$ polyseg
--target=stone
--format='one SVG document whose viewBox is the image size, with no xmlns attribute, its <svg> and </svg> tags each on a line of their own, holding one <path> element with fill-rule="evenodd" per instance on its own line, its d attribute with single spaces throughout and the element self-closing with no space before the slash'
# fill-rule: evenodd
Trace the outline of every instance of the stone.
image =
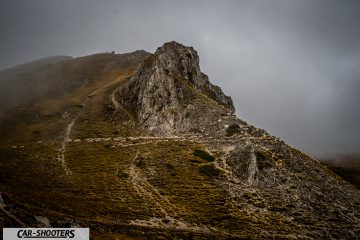
<svg viewBox="0 0 360 240">
<path fill-rule="evenodd" d="M 210 83 L 207 75 L 201 72 L 199 64 L 199 58 L 196 51 L 191 47 L 187 47 L 175 42 L 169 42 L 158 48 L 155 54 L 146 59 L 135 75 L 117 94 L 119 102 L 128 107 L 135 109 L 138 119 L 142 126 L 149 132 L 158 136 L 164 136 L 175 135 L 181 132 L 186 133 L 190 132 L 190 129 L 203 129 L 207 127 L 210 122 L 217 122 L 220 115 L 225 115 L 230 114 L 235 111 L 233 104 L 232 99 L 224 94 L 220 88 Z"/>
</svg>

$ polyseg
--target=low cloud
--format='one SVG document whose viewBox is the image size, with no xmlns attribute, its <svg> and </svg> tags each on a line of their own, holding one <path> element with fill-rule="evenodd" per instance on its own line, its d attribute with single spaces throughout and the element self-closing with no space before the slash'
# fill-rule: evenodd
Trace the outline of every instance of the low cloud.
<svg viewBox="0 0 360 240">
<path fill-rule="evenodd" d="M 199 51 L 202 70 L 209 75 L 211 81 L 222 87 L 227 94 L 232 96 L 239 116 L 250 123 L 268 130 L 293 145 L 313 154 L 319 155 L 337 152 L 357 151 L 360 146 L 358 139 L 360 116 L 358 109 L 360 101 L 360 29 L 357 25 L 360 21 L 360 1 L 341 1 L 329 0 L 307 1 L 283 0 L 267 1 L 263 0 L 235 1 L 127 1 L 64 1 L 46 0 L 22 1 L 12 0 L 4 2 L 0 12 L 0 25 L 3 32 L 0 41 L 0 69 L 41 57 L 60 54 L 78 56 L 107 51 L 125 52 L 141 49 L 153 51 L 164 42 L 174 40 L 193 47 Z"/>
</svg>

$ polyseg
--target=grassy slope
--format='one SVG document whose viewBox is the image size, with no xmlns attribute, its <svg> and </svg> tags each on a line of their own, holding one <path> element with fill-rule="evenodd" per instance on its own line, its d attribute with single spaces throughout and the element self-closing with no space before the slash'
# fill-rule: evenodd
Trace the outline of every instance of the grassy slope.
<svg viewBox="0 0 360 240">
<path fill-rule="evenodd" d="M 294 234 L 301 233 L 302 229 L 276 211 L 259 211 L 264 203 L 251 188 L 241 185 L 241 204 L 237 205 L 225 190 L 223 173 L 217 176 L 209 176 L 201 172 L 202 166 L 210 163 L 198 156 L 194 156 L 194 150 L 205 148 L 202 144 L 183 139 L 159 139 L 133 138 L 146 135 L 139 127 L 132 113 L 122 108 L 115 108 L 111 98 L 113 91 L 126 82 L 136 69 L 136 65 L 121 66 L 110 71 L 103 71 L 102 61 L 93 55 L 90 59 L 80 59 L 76 66 L 72 66 L 70 72 L 85 72 L 89 68 L 93 70 L 90 82 L 72 89 L 64 94 L 55 95 L 51 98 L 45 97 L 38 103 L 34 103 L 7 113 L 2 123 L 0 146 L 0 191 L 18 205 L 36 215 L 45 216 L 53 220 L 74 220 L 85 226 L 90 226 L 93 239 L 169 239 L 176 237 L 197 239 L 222 238 L 230 239 L 235 234 L 240 238 L 259 237 L 257 233 L 260 227 L 274 233 L 274 238 L 280 239 L 290 232 Z M 69 137 L 74 140 L 66 145 L 65 160 L 73 175 L 68 177 L 57 158 L 66 127 L 76 117 L 75 124 Z M 73 74 L 69 74 L 62 80 L 60 85 L 73 80 Z M 202 102 L 213 102 L 203 97 L 196 100 Z M 97 141 L 92 138 L 102 138 Z M 175 225 L 181 228 L 171 227 Z M 87 98 L 86 104 L 82 105 Z"/>
<path fill-rule="evenodd" d="M 127 80 L 135 70 L 135 65 L 105 74 L 95 74 L 97 80 L 85 86 L 80 87 L 66 94 L 18 109 L 16 113 L 8 113 L 8 122 L 3 122 L 0 157 L 0 173 L 1 191 L 19 205 L 36 215 L 47 216 L 52 219 L 72 219 L 92 226 L 93 236 L 101 238 L 105 236 L 118 237 L 124 236 L 143 237 L 144 232 L 166 238 L 174 235 L 207 238 L 211 235 L 225 236 L 229 237 L 233 234 L 248 236 L 253 234 L 258 224 L 266 225 L 271 228 L 280 228 L 277 216 L 266 216 L 255 219 L 246 210 L 240 210 L 230 201 L 229 197 L 217 180 L 223 178 L 221 174 L 217 177 L 210 177 L 201 173 L 199 168 L 207 163 L 198 157 L 193 156 L 193 150 L 205 148 L 194 142 L 182 140 L 162 140 L 154 141 L 126 138 L 143 134 L 129 112 L 123 109 L 113 110 L 110 97 L 113 91 Z M 73 140 L 80 138 L 82 142 L 72 142 L 67 145 L 66 154 L 67 165 L 73 173 L 69 178 L 57 159 L 59 146 L 67 124 L 77 116 L 76 124 L 70 136 Z M 85 142 L 86 138 L 122 137 L 121 141 Z M 175 221 L 183 225 L 182 231 L 167 227 L 167 221 Z M 96 94 L 90 98 L 85 106 L 80 105 L 97 88 Z M 162 219 L 163 223 L 156 223 L 156 219 Z M 68 112 L 68 117 L 64 117 L 63 112 Z M 171 219 L 165 220 L 166 215 Z"/>
<path fill-rule="evenodd" d="M 64 128 L 71 118 L 82 111 L 81 103 L 86 99 L 89 94 L 110 82 L 123 80 L 133 73 L 137 66 L 134 64 L 109 68 L 106 63 L 116 60 L 116 56 L 109 56 L 105 54 L 76 59 L 68 66 L 61 65 L 63 76 L 53 83 L 58 86 L 71 86 L 62 93 L 51 95 L 52 99 L 46 96 L 39 95 L 36 101 L 25 104 L 4 113 L 1 120 L 0 160 L 0 188 L 3 195 L 10 196 L 15 202 L 20 201 L 24 206 L 41 208 L 50 203 L 53 208 L 48 210 L 61 212 L 63 208 L 62 203 L 63 198 L 62 193 L 66 192 L 71 182 L 65 175 L 61 165 L 57 159 L 59 144 L 63 137 Z M 93 80 L 76 87 L 72 87 L 73 82 L 78 80 L 76 76 L 88 74 L 90 68 Z M 50 73 L 44 74 L 43 81 L 54 76 L 50 69 Z M 29 80 L 35 75 L 30 72 Z M 68 116 L 64 116 L 65 111 Z"/>
</svg>

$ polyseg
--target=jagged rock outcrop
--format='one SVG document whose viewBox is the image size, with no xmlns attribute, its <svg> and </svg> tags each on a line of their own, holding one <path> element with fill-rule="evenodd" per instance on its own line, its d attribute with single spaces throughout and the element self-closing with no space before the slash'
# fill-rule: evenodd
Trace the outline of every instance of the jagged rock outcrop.
<svg viewBox="0 0 360 240">
<path fill-rule="evenodd" d="M 360 233 L 359 224 L 359 208 L 355 206 L 359 201 L 348 200 L 360 195 L 354 189 L 341 182 L 317 161 L 289 146 L 279 139 L 270 135 L 266 131 L 256 128 L 237 118 L 234 114 L 234 108 L 231 98 L 225 95 L 220 88 L 211 84 L 205 74 L 200 71 L 198 56 L 193 48 L 184 46 L 175 42 L 170 42 L 157 49 L 156 53 L 146 59 L 137 72 L 117 94 L 118 98 L 122 105 L 135 113 L 141 127 L 151 134 L 162 136 L 189 134 L 197 134 L 198 140 L 218 158 L 215 165 L 224 172 L 224 179 L 217 181 L 230 194 L 232 203 L 239 208 L 244 208 L 252 214 L 258 214 L 258 218 L 276 216 L 290 226 L 302 229 L 303 235 L 298 235 L 294 238 L 309 236 L 316 238 L 345 236 L 348 240 Z M 356 213 L 353 219 L 349 219 L 349 214 L 353 209 Z M 344 226 L 352 226 L 352 229 L 344 230 Z"/>
<path fill-rule="evenodd" d="M 122 104 L 130 109 L 134 109 L 142 126 L 151 133 L 163 136 L 177 133 L 196 132 L 200 132 L 215 120 L 219 120 L 218 116 L 230 114 L 234 112 L 234 107 L 231 98 L 225 95 L 220 88 L 210 83 L 207 76 L 200 71 L 199 58 L 196 51 L 191 47 L 187 47 L 175 42 L 169 42 L 158 48 L 154 55 L 150 56 L 139 69 L 136 74 L 118 94 Z"/>
</svg>

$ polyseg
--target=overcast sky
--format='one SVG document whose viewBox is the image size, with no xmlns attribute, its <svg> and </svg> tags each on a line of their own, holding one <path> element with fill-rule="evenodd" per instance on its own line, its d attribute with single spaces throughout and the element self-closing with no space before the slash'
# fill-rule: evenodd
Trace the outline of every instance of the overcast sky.
<svg viewBox="0 0 360 240">
<path fill-rule="evenodd" d="M 26 1 L 10 0 L 1 0 L 0 17 L 0 69 L 5 68 L 39 58 L 54 55 L 70 55 L 75 57 L 105 51 L 127 52 L 139 49 L 153 52 L 166 41 L 175 40 L 198 50 L 203 72 L 209 75 L 210 81 L 222 87 L 225 93 L 232 96 L 239 117 L 280 137 L 290 144 L 308 152 L 317 155 L 338 152 L 358 151 L 360 146 L 360 111 L 360 1 L 340 0 L 303 0 L 195 1 L 145 0 L 141 1 L 73 0 L 30 0 Z"/>
</svg>

